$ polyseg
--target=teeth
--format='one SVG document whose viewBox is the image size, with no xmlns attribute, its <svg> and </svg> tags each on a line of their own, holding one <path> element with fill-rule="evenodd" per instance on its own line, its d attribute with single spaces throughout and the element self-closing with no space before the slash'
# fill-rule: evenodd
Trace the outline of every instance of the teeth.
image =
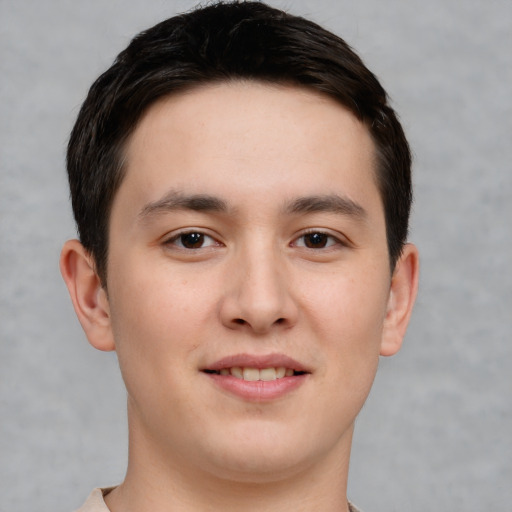
<svg viewBox="0 0 512 512">
<path fill-rule="evenodd" d="M 231 375 L 232 375 L 237 378 L 243 379 L 244 377 L 242 368 L 238 367 L 232 367 L 231 370 Z"/>
<path fill-rule="evenodd" d="M 248 367 L 233 367 L 231 368 L 224 368 L 219 371 L 220 375 L 226 376 L 230 375 L 247 381 L 270 381 L 282 378 L 286 376 L 289 377 L 294 375 L 294 370 L 289 368 L 281 367 L 276 368 L 272 367 L 260 369 Z"/>
<path fill-rule="evenodd" d="M 260 380 L 265 381 L 269 381 L 276 380 L 276 372 L 275 368 L 267 368 L 265 369 L 261 369 L 259 372 Z"/>
<path fill-rule="evenodd" d="M 255 381 L 260 380 L 260 372 L 258 369 L 252 368 L 244 368 L 243 371 L 243 379 L 247 381 Z"/>
</svg>

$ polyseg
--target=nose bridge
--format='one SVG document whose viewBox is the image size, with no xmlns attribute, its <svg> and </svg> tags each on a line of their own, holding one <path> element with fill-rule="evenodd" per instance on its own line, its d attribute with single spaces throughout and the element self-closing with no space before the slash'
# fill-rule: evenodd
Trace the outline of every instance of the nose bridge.
<svg viewBox="0 0 512 512">
<path fill-rule="evenodd" d="M 278 303 L 280 303 L 284 294 L 283 283 L 281 283 L 281 279 L 284 269 L 281 261 L 273 247 L 263 247 L 262 249 L 245 255 L 246 266 L 245 273 L 245 283 L 243 283 L 240 291 L 242 299 L 254 307 L 265 309 L 276 308 Z"/>
<path fill-rule="evenodd" d="M 289 287 L 290 283 L 286 276 L 286 266 L 282 253 L 277 249 L 276 244 L 267 238 L 254 237 L 251 243 L 245 244 L 238 253 L 236 258 L 235 267 L 231 273 L 231 284 L 226 301 L 226 319 L 230 326 L 246 326 L 259 333 L 265 332 L 274 326 L 285 324 L 290 325 L 295 321 L 294 304 Z"/>
</svg>

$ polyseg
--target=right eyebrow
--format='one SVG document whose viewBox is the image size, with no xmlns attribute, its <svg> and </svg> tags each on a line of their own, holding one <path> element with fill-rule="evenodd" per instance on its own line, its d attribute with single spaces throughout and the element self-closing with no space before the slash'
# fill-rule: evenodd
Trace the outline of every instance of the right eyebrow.
<svg viewBox="0 0 512 512">
<path fill-rule="evenodd" d="M 179 191 L 172 190 L 161 198 L 155 201 L 146 204 L 139 212 L 138 218 L 142 220 L 157 215 L 178 210 L 188 210 L 200 212 L 215 212 L 224 213 L 228 211 L 228 206 L 226 202 L 218 197 L 206 194 L 185 194 Z"/>
</svg>

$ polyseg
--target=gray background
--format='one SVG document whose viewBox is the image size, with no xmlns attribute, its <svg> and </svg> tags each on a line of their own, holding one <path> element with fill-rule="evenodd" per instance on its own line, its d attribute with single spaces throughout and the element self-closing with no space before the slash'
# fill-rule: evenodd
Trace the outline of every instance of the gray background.
<svg viewBox="0 0 512 512">
<path fill-rule="evenodd" d="M 512 510 L 512 342 L 512 215 L 510 201 L 512 194 L 512 107 L 512 4 L 509 0 L 467 1 L 329 0 L 275 1 L 270 3 L 312 18 L 343 36 L 361 55 L 391 94 L 414 148 L 416 197 L 411 237 L 420 247 L 422 258 L 421 289 L 415 313 L 402 353 L 382 362 L 373 392 L 358 421 L 351 468 L 350 497 L 366 512 Z M 195 1 L 1 1 L 0 6 L 0 397 L 0 511 L 69 511 L 80 505 L 92 487 L 120 482 L 126 462 L 125 396 L 114 355 L 97 352 L 88 345 L 75 317 L 57 267 L 62 241 L 74 235 L 63 162 L 68 133 L 89 85 L 136 32 L 193 5 Z"/>
</svg>

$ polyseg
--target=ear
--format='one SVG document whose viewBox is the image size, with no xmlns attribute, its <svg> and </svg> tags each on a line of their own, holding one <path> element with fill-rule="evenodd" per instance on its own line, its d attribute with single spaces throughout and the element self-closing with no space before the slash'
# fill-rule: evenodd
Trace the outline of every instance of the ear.
<svg viewBox="0 0 512 512">
<path fill-rule="evenodd" d="M 102 285 L 96 272 L 93 257 L 89 254 L 78 240 L 70 240 L 65 243 L 61 253 L 60 264 L 60 270 L 68 289 L 75 311 L 83 329 L 91 345 L 96 348 L 103 351 L 110 351 L 115 350 L 115 346 L 112 332 L 109 303 L 106 291 Z"/>
<path fill-rule="evenodd" d="M 383 335 L 381 345 L 380 355 L 385 356 L 390 356 L 395 354 L 400 349 L 412 311 L 417 293 L 419 274 L 419 257 L 417 248 L 412 244 L 406 244 L 394 270 L 391 282 L 386 315 L 384 323 Z"/>
</svg>

